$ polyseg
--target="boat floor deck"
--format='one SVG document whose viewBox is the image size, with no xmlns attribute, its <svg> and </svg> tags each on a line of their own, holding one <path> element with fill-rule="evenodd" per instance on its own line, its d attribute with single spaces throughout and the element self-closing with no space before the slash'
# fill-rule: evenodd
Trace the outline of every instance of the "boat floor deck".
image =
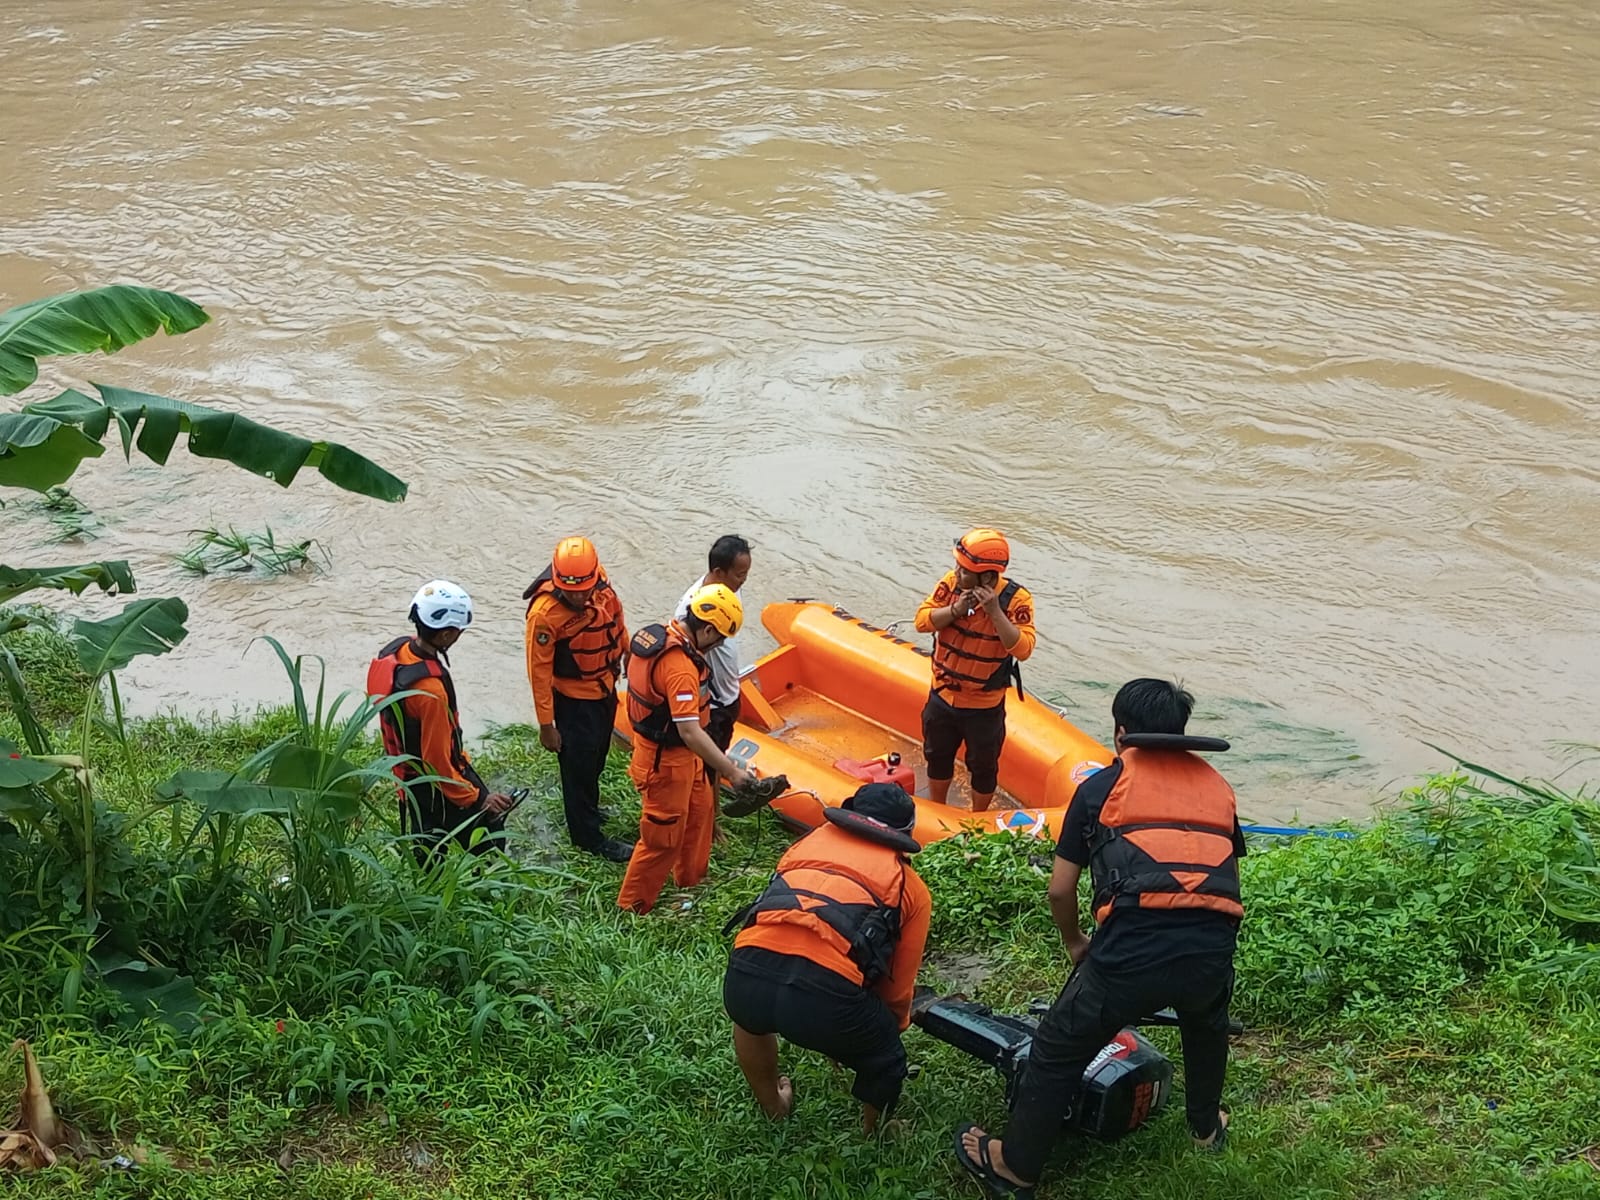
<svg viewBox="0 0 1600 1200">
<path fill-rule="evenodd" d="M 774 707 L 785 720 L 785 725 L 770 735 L 815 760 L 830 766 L 839 759 L 867 760 L 896 751 L 915 774 L 917 796 L 927 796 L 927 776 L 919 729 L 913 737 L 881 724 L 810 689 L 796 685 L 774 700 Z M 950 793 L 949 804 L 959 808 L 970 807 L 970 792 L 966 772 L 959 761 Z M 1002 789 L 997 793 L 994 808 L 1020 808 L 1020 802 Z"/>
</svg>

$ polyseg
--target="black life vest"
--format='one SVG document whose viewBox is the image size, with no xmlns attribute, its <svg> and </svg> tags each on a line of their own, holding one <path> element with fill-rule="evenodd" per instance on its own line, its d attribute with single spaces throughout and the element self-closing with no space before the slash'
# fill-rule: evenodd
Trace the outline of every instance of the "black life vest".
<svg viewBox="0 0 1600 1200">
<path fill-rule="evenodd" d="M 669 626 L 658 623 L 646 626 L 637 631 L 630 641 L 627 696 L 629 720 L 635 734 L 661 748 L 679 747 L 685 745 L 671 713 L 669 699 L 655 684 L 656 669 L 663 655 L 673 648 L 681 650 L 699 673 L 698 696 L 702 715 L 709 705 L 709 664 L 690 642 L 678 623 L 674 622 Z"/>
</svg>

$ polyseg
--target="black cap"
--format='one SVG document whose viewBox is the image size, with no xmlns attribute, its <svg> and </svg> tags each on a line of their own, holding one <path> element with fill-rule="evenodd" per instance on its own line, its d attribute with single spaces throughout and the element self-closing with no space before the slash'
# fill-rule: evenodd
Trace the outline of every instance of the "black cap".
<svg viewBox="0 0 1600 1200">
<path fill-rule="evenodd" d="M 863 785 L 838 808 L 824 809 L 825 819 L 853 834 L 906 853 L 917 853 L 922 847 L 909 835 L 916 822 L 916 809 L 914 799 L 896 783 L 881 782 Z"/>
</svg>

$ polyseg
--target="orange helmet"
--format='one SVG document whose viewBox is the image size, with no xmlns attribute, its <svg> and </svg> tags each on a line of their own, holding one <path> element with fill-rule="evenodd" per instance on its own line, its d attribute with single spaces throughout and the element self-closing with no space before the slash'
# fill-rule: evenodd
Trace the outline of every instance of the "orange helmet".
<svg viewBox="0 0 1600 1200">
<path fill-rule="evenodd" d="M 997 530 L 990 528 L 980 528 L 970 531 L 954 543 L 954 557 L 959 566 L 975 574 L 982 574 L 986 572 L 1003 572 L 1009 564 L 1009 545 L 1004 535 Z"/>
<path fill-rule="evenodd" d="M 571 591 L 584 591 L 594 586 L 599 580 L 600 563 L 594 545 L 585 537 L 569 537 L 559 541 L 552 558 L 552 577 L 556 588 Z"/>
</svg>

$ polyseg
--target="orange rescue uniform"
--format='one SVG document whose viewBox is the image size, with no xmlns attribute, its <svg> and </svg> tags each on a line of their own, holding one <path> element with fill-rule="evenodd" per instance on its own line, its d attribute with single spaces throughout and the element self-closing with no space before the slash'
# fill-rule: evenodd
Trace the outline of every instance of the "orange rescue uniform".
<svg viewBox="0 0 1600 1200">
<path fill-rule="evenodd" d="M 391 704 L 383 710 L 380 721 L 387 753 L 410 754 L 421 760 L 421 770 L 414 764 L 399 764 L 393 770 L 402 781 L 424 773 L 442 777 L 429 789 L 436 789 L 453 806 L 470 809 L 488 794 L 464 748 L 448 672 L 437 658 L 426 658 L 416 652 L 414 639 L 402 638 L 385 647 L 369 669 L 368 692 L 379 697 L 394 691 L 418 692 L 396 703 L 400 713 L 397 720 Z"/>
<path fill-rule="evenodd" d="M 627 636 L 622 605 L 602 569 L 599 582 L 582 609 L 575 610 L 565 603 L 546 572 L 537 585 L 525 617 L 525 645 L 526 665 L 538 723 L 545 726 L 555 721 L 553 691 L 578 700 L 601 700 L 613 694 Z"/>
<path fill-rule="evenodd" d="M 636 635 L 628 667 L 627 709 L 634 733 L 629 773 L 642 798 L 639 840 L 627 868 L 617 900 L 620 908 L 644 914 L 652 909 L 669 874 L 679 887 L 693 887 L 703 880 L 709 865 L 715 798 L 712 782 L 699 756 L 682 743 L 676 728 L 681 721 L 707 725 L 710 705 L 710 667 L 692 645 L 685 625 L 675 620 L 666 629 L 666 646 L 651 658 L 640 653 L 640 640 L 661 626 L 648 627 Z"/>
<path fill-rule="evenodd" d="M 834 825 L 822 825 L 793 845 L 778 861 L 776 871 L 792 888 L 809 894 L 803 907 L 786 911 L 764 911 L 735 938 L 735 949 L 749 947 L 805 958 L 857 985 L 864 985 L 862 969 L 849 957 L 848 946 L 840 934 L 811 910 L 829 901 L 844 905 L 861 905 L 869 894 L 900 911 L 900 932 L 888 973 L 871 985 L 894 1015 L 902 1032 L 909 1026 L 912 998 L 929 931 L 932 906 L 929 890 L 901 853 L 889 847 L 873 843 Z"/>
<path fill-rule="evenodd" d="M 946 573 L 915 613 L 914 626 L 919 632 L 934 634 L 933 691 L 954 708 L 992 708 L 1004 702 L 1012 660 L 1027 660 L 1036 645 L 1032 597 L 1027 589 L 1000 577 L 995 589 L 1004 599 L 1006 616 L 1018 630 L 1019 639 L 1009 650 L 1004 646 L 989 614 L 981 607 L 944 628 L 935 630 L 932 619 L 933 610 L 949 605 L 958 593 L 955 570 Z"/>
</svg>

